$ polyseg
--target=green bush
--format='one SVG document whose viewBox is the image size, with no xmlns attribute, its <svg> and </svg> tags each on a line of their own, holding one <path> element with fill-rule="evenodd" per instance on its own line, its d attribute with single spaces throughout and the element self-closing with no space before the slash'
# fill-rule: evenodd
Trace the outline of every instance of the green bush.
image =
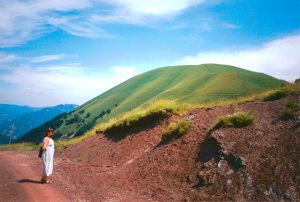
<svg viewBox="0 0 300 202">
<path fill-rule="evenodd" d="M 65 124 L 68 125 L 75 123 L 77 123 L 81 121 L 81 120 L 78 115 L 73 115 L 75 116 L 65 121 Z"/>
<path fill-rule="evenodd" d="M 291 93 L 286 89 L 281 89 L 279 90 L 275 90 L 277 91 L 272 92 L 265 97 L 264 98 L 263 100 L 266 101 L 272 101 L 280 99 L 289 95 Z"/>
<path fill-rule="evenodd" d="M 90 112 L 88 112 L 85 117 L 86 118 L 90 117 L 91 113 L 90 115 Z"/>
<path fill-rule="evenodd" d="M 210 132 L 221 128 L 226 128 L 231 127 L 238 128 L 245 127 L 253 123 L 255 119 L 253 116 L 248 113 L 244 112 L 239 112 L 232 115 L 223 116 L 218 119 L 210 130 Z"/>
<path fill-rule="evenodd" d="M 168 125 L 166 129 L 163 130 L 162 139 L 162 141 L 170 140 L 170 139 L 179 137 L 185 135 L 183 134 L 187 134 L 190 130 L 192 126 L 192 122 L 184 120 L 180 120 L 177 122 L 172 122 Z"/>
<path fill-rule="evenodd" d="M 295 114 L 299 109 L 300 108 L 298 104 L 293 101 L 289 101 L 285 106 L 283 112 L 281 114 L 281 119 L 284 120 L 294 119 L 295 115 Z"/>
</svg>

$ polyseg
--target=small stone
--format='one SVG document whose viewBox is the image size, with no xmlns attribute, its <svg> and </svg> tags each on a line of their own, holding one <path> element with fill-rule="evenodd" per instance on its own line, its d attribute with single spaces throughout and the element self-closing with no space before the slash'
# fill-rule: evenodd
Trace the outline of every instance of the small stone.
<svg viewBox="0 0 300 202">
<path fill-rule="evenodd" d="M 226 174 L 226 175 L 230 175 L 234 173 L 235 172 L 231 169 L 229 169 L 229 170 Z"/>
<path fill-rule="evenodd" d="M 246 162 L 245 158 L 241 157 L 240 156 L 241 164 L 242 166 L 246 166 Z"/>
<path fill-rule="evenodd" d="M 226 160 L 220 160 L 218 163 L 218 173 L 222 175 L 226 175 L 224 174 L 227 173 L 229 170 L 229 166 Z"/>
<path fill-rule="evenodd" d="M 232 180 L 230 178 L 228 181 L 227 179 L 227 184 L 228 186 L 232 185 Z"/>
<path fill-rule="evenodd" d="M 192 121 L 193 120 L 195 116 L 194 115 L 190 115 L 185 119 L 188 121 Z"/>
</svg>

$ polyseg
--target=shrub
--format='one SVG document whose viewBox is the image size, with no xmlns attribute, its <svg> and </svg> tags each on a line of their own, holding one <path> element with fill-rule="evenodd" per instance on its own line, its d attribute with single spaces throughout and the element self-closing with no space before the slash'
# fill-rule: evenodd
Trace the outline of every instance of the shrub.
<svg viewBox="0 0 300 202">
<path fill-rule="evenodd" d="M 223 116 L 218 119 L 210 130 L 210 132 L 222 128 L 226 128 L 231 127 L 238 128 L 245 127 L 253 123 L 255 119 L 253 116 L 248 113 L 244 112 L 237 112 L 239 113 L 235 113 L 232 115 Z"/>
<path fill-rule="evenodd" d="M 172 122 L 168 125 L 166 129 L 163 130 L 162 138 L 162 142 L 175 138 L 182 136 L 190 131 L 190 129 L 192 126 L 192 122 L 184 120 L 180 120 L 177 122 Z"/>
<path fill-rule="evenodd" d="M 265 96 L 263 100 L 266 101 L 272 101 L 280 99 L 289 95 L 291 93 L 286 89 L 279 89 L 281 90 L 277 90 L 268 94 L 269 95 Z"/>
<path fill-rule="evenodd" d="M 105 109 L 104 111 L 103 109 L 99 115 L 94 118 L 96 119 L 103 118 L 103 117 L 106 113 Z"/>
<path fill-rule="evenodd" d="M 86 111 L 82 110 L 81 110 L 77 113 L 82 114 Z"/>
<path fill-rule="evenodd" d="M 281 114 L 281 119 L 284 120 L 294 119 L 295 115 L 295 114 L 299 109 L 300 108 L 298 104 L 293 101 L 289 101 L 285 106 L 283 112 Z"/>
<path fill-rule="evenodd" d="M 82 127 L 81 125 L 80 129 L 76 132 L 76 136 L 80 136 L 81 135 L 92 129 L 96 123 L 96 121 L 94 120 L 90 122 L 89 121 L 86 125 L 85 123 Z"/>
<path fill-rule="evenodd" d="M 78 115 L 73 115 L 75 116 L 70 119 L 65 121 L 65 124 L 68 125 L 75 123 L 82 121 L 81 120 Z"/>
<path fill-rule="evenodd" d="M 88 112 L 85 117 L 86 118 L 90 117 L 91 113 L 90 115 L 90 112 Z"/>
</svg>

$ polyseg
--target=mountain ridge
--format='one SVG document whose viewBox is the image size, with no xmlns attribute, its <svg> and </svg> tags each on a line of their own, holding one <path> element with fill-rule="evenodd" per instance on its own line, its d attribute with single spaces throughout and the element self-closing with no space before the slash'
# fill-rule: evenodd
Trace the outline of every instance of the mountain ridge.
<svg viewBox="0 0 300 202">
<path fill-rule="evenodd" d="M 70 111 L 74 110 L 77 106 L 78 105 L 68 104 L 59 104 L 61 105 L 52 106 L 41 108 L 33 108 L 26 106 L 25 107 L 33 110 L 30 110 L 26 113 L 21 114 L 13 119 L 1 122 L 0 133 L 0 144 L 3 143 L 1 144 L 9 143 L 10 139 L 15 140 L 19 138 L 27 132 L 32 129 L 40 125 L 58 115 L 62 113 L 70 112 Z M 11 106 L 19 108 L 18 107 L 17 105 L 12 105 Z M 5 108 L 4 104 L 2 107 Z"/>
<path fill-rule="evenodd" d="M 40 127 L 28 132 L 21 141 L 40 141 L 39 134 L 43 133 L 44 129 L 50 126 L 56 128 L 56 138 L 63 138 L 77 136 L 82 134 L 98 123 L 106 121 L 122 113 L 132 110 L 137 107 L 160 99 L 168 99 L 191 104 L 196 104 L 208 102 L 216 100 L 233 99 L 244 96 L 263 91 L 267 89 L 279 87 L 286 82 L 262 73 L 258 73 L 227 65 L 211 64 L 205 64 L 201 65 L 189 65 L 162 67 L 135 76 L 94 98 L 82 105 L 76 110 L 63 116 L 57 117 L 51 121 L 46 123 Z"/>
</svg>

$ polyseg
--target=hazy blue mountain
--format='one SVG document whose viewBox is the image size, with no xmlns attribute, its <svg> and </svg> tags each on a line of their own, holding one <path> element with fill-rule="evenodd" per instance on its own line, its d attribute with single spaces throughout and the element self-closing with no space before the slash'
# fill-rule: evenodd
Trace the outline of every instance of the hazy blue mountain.
<svg viewBox="0 0 300 202">
<path fill-rule="evenodd" d="M 50 120 L 58 115 L 69 112 L 77 108 L 77 105 L 69 104 L 64 105 L 59 105 L 52 107 L 38 108 L 34 108 L 23 106 L 22 107 L 13 105 L 1 105 L 0 115 L 2 119 L 0 129 L 0 144 L 4 144 L 9 143 L 10 139 L 13 141 L 21 137 L 26 133 L 32 129 Z"/>
<path fill-rule="evenodd" d="M 22 106 L 7 104 L 0 104 L 0 129 L 4 122 L 6 124 L 7 122 L 17 118 L 23 115 L 41 110 L 43 108 L 38 108 L 26 106 Z"/>
</svg>

